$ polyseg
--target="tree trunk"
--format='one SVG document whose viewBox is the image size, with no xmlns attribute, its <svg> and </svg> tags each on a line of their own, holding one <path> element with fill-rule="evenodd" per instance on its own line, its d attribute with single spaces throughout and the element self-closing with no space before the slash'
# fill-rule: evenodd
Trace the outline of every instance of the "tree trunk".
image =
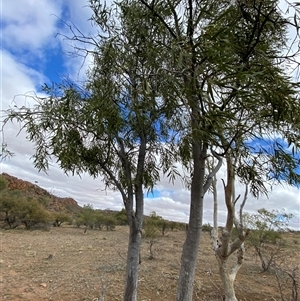
<svg viewBox="0 0 300 301">
<path fill-rule="evenodd" d="M 228 268 L 228 264 L 227 259 L 223 259 L 222 261 L 220 258 L 219 263 L 220 267 L 219 268 L 220 275 L 224 290 L 225 296 L 225 301 L 238 301 L 235 295 L 234 285 L 235 275 L 233 275 L 229 272 Z"/>
<path fill-rule="evenodd" d="M 218 246 L 218 204 L 217 185 L 217 181 L 216 174 L 213 178 L 212 184 L 213 192 L 213 199 L 214 203 L 213 210 L 213 228 L 211 232 L 212 243 L 213 245 L 213 249 L 216 250 Z"/>
<path fill-rule="evenodd" d="M 221 242 L 219 244 L 217 232 L 212 232 L 213 247 L 218 261 L 220 277 L 222 282 L 225 296 L 225 301 L 237 301 L 234 288 L 234 282 L 237 274 L 243 262 L 245 249 L 244 248 L 244 242 L 249 233 L 247 230 L 244 234 L 243 225 L 242 213 L 248 194 L 248 189 L 247 184 L 243 201 L 240 207 L 239 221 L 236 217 L 235 212 L 235 205 L 237 200 L 235 196 L 235 187 L 234 183 L 235 175 L 230 156 L 227 154 L 226 158 L 227 166 L 227 185 L 223 182 L 225 193 L 225 201 L 227 209 L 227 218 L 225 227 L 220 238 Z M 231 267 L 229 267 L 228 259 L 237 251 L 237 262 Z M 233 242 L 229 242 L 234 224 L 238 232 L 238 236 Z M 214 205 L 217 206 L 217 197 L 216 182 L 213 180 Z M 214 219 L 216 219 L 215 211 L 217 207 L 214 207 Z M 216 227 L 216 223 L 214 223 L 214 227 Z"/>
<path fill-rule="evenodd" d="M 131 171 L 129 167 L 127 168 L 128 194 L 128 198 L 124 202 L 128 221 L 130 229 L 127 258 L 126 276 L 124 292 L 124 301 L 136 301 L 137 299 L 138 276 L 140 260 L 140 250 L 142 239 L 142 229 L 144 209 L 143 182 L 143 177 L 145 161 L 146 147 L 146 141 L 143 135 L 141 139 L 139 151 L 137 168 L 135 181 L 134 185 L 131 176 Z M 134 190 L 135 192 L 135 211 L 133 210 L 134 196 Z"/>
<path fill-rule="evenodd" d="M 136 301 L 137 299 L 138 276 L 139 269 L 140 253 L 140 249 L 142 238 L 141 233 L 141 229 L 139 229 L 138 224 L 134 222 L 134 226 L 130 227 L 130 231 L 128 247 L 127 260 L 126 277 L 124 293 L 124 301 Z"/>
<path fill-rule="evenodd" d="M 200 145 L 194 144 L 193 147 L 194 170 L 191 187 L 191 200 L 189 224 L 185 243 L 184 243 L 181 261 L 181 267 L 179 277 L 176 300 L 179 301 L 192 301 L 193 289 L 193 283 L 197 262 L 200 240 L 202 223 L 203 213 L 204 183 L 205 167 L 205 163 L 207 155 L 207 147 L 204 145 L 202 149 Z"/>
</svg>

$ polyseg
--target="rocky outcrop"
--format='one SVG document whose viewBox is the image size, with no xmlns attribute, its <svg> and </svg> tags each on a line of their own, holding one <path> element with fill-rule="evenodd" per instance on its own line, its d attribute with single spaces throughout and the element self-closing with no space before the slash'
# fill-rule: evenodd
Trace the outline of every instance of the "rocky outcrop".
<svg viewBox="0 0 300 301">
<path fill-rule="evenodd" d="M 69 197 L 65 198 L 58 197 L 53 195 L 46 190 L 33 183 L 26 181 L 10 175 L 6 173 L 2 173 L 2 175 L 6 180 L 8 184 L 8 190 L 17 190 L 22 191 L 25 195 L 33 197 L 41 198 L 45 199 L 44 205 L 47 210 L 59 212 L 63 211 L 67 213 L 77 213 L 82 209 L 74 199 Z"/>
</svg>

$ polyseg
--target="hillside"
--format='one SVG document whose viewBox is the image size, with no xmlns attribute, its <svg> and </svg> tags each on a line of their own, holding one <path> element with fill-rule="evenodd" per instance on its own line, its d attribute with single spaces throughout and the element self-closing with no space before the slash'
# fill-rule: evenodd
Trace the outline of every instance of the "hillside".
<svg viewBox="0 0 300 301">
<path fill-rule="evenodd" d="M 7 180 L 8 184 L 8 190 L 15 190 L 22 191 L 25 195 L 38 198 L 42 197 L 47 200 L 44 205 L 47 210 L 54 212 L 77 213 L 81 210 L 81 206 L 78 205 L 77 201 L 72 198 L 63 198 L 55 196 L 51 194 L 47 191 L 37 185 L 10 175 L 6 173 L 2 173 L 2 176 Z"/>
</svg>

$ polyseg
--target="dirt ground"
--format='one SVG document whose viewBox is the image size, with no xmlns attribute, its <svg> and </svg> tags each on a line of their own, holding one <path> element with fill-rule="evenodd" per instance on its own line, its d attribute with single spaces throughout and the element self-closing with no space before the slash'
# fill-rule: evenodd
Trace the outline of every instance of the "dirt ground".
<svg viewBox="0 0 300 301">
<path fill-rule="evenodd" d="M 115 231 L 91 230 L 84 234 L 82 229 L 70 227 L 53 228 L 49 231 L 35 230 L 31 231 L 15 230 L 0 231 L 0 292 L 1 300 L 27 301 L 44 300 L 67 301 L 104 301 L 122 300 L 128 233 L 128 227 L 117 227 Z M 171 231 L 154 243 L 155 260 L 149 260 L 149 244 L 144 240 L 141 253 L 142 261 L 140 267 L 138 301 L 174 301 L 176 292 L 182 247 L 185 237 L 185 231 Z M 258 259 L 251 248 L 246 251 L 245 262 L 238 274 L 235 286 L 237 296 L 240 301 L 267 301 L 281 300 L 276 280 L 275 273 L 262 273 L 260 267 Z M 208 233 L 203 233 L 201 246 L 194 286 L 194 300 L 210 301 L 215 300 L 222 300 L 222 291 L 217 266 L 217 262 L 211 249 Z M 289 233 L 285 244 L 281 250 L 281 255 L 286 257 L 284 266 L 293 269 L 300 261 L 299 251 L 300 241 L 299 233 L 293 234 Z M 284 285 L 289 295 L 291 295 L 290 282 Z"/>
</svg>

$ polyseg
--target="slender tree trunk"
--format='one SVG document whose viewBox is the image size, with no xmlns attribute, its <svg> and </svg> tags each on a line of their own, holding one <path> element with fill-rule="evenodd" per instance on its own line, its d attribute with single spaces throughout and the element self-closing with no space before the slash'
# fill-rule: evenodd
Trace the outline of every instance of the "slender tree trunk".
<svg viewBox="0 0 300 301">
<path fill-rule="evenodd" d="M 213 192 L 213 199 L 214 203 L 213 210 L 213 228 L 211 232 L 213 247 L 215 249 L 217 248 L 218 236 L 218 204 L 217 185 L 217 181 L 216 174 L 213 178 L 212 184 Z"/>
<path fill-rule="evenodd" d="M 140 250 L 142 239 L 142 229 L 144 209 L 143 182 L 143 177 L 145 161 L 146 147 L 146 141 L 144 136 L 142 134 L 140 145 L 138 159 L 137 170 L 136 174 L 135 183 L 130 182 L 129 196 L 125 204 L 127 216 L 130 228 L 130 231 L 128 247 L 127 260 L 126 277 L 124 293 L 124 301 L 137 301 L 137 296 L 138 278 L 140 259 Z M 133 186 L 134 184 L 135 200 L 135 213 L 133 207 Z M 128 172 L 128 179 L 130 175 L 131 176 Z"/>
<path fill-rule="evenodd" d="M 138 226 L 138 223 L 134 222 L 134 226 L 130 228 L 129 242 L 128 245 L 127 262 L 126 277 L 124 295 L 124 301 L 137 301 L 137 296 L 138 278 L 140 255 L 140 249 L 142 238 L 141 234 L 141 230 Z"/>
<path fill-rule="evenodd" d="M 123 301 L 136 301 L 137 299 L 138 278 L 140 259 L 140 250 L 142 239 L 142 233 L 143 211 L 143 195 L 140 195 L 140 193 L 137 193 L 136 198 L 136 212 L 133 211 L 133 194 L 130 190 L 129 196 L 126 203 L 125 202 L 127 216 L 130 229 L 128 247 L 126 267 L 125 284 Z"/>
<path fill-rule="evenodd" d="M 181 261 L 181 267 L 176 299 L 178 301 L 192 301 L 193 289 L 193 284 L 197 261 L 200 241 L 203 213 L 204 183 L 205 167 L 205 163 L 207 155 L 207 148 L 204 144 L 203 148 L 194 143 L 193 147 L 194 167 L 194 172 L 191 187 L 191 200 L 189 224 L 185 243 L 184 243 Z"/>
<path fill-rule="evenodd" d="M 227 185 L 223 182 L 225 193 L 225 201 L 227 209 L 227 218 L 225 227 L 222 232 L 221 238 L 221 243 L 218 242 L 218 236 L 212 235 L 214 251 L 218 261 L 220 277 L 222 282 L 225 296 L 225 301 L 238 301 L 235 295 L 234 283 L 238 272 L 243 262 L 245 250 L 244 247 L 244 242 L 249 233 L 247 230 L 244 234 L 243 225 L 242 212 L 247 198 L 248 190 L 247 186 L 240 209 L 239 220 L 236 218 L 235 207 L 237 200 L 235 196 L 235 188 L 234 184 L 235 176 L 234 170 L 232 164 L 230 155 L 227 154 L 226 158 L 227 166 Z M 238 232 L 238 236 L 233 242 L 229 242 L 234 224 Z M 230 268 L 228 260 L 237 250 L 237 261 Z M 215 182 L 213 182 L 214 196 L 214 201 L 217 202 L 217 192 L 215 188 Z"/>
</svg>

